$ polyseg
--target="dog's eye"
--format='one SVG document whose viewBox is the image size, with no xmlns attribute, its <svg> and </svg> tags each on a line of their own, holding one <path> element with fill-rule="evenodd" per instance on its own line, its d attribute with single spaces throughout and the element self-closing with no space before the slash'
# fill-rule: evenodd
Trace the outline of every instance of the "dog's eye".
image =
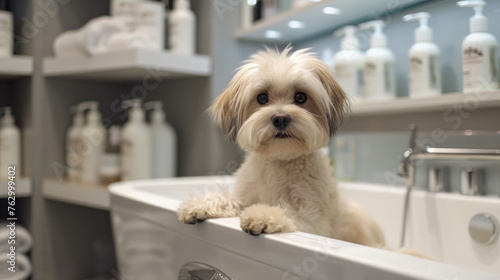
<svg viewBox="0 0 500 280">
<path fill-rule="evenodd" d="M 295 94 L 294 101 L 298 104 L 302 104 L 306 102 L 307 98 L 306 94 L 302 92 L 298 92 Z"/>
<path fill-rule="evenodd" d="M 262 93 L 257 96 L 257 101 L 261 104 L 267 104 L 269 100 L 268 99 L 268 95 L 264 93 Z"/>
</svg>

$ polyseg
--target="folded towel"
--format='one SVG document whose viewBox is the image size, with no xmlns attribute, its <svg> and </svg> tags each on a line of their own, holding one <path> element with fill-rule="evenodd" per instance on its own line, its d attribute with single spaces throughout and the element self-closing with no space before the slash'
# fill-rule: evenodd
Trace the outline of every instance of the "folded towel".
<svg viewBox="0 0 500 280">
<path fill-rule="evenodd" d="M 114 18 L 107 16 L 104 16 L 95 18 L 86 23 L 81 29 L 68 31 L 62 33 L 54 40 L 53 47 L 54 54 L 58 57 L 79 56 L 104 52 L 106 49 L 106 45 L 109 37 L 116 33 L 125 32 L 127 28 L 125 21 L 120 18 Z"/>
<path fill-rule="evenodd" d="M 23 280 L 27 279 L 32 273 L 32 266 L 30 260 L 25 255 L 21 254 L 16 254 L 15 265 L 15 272 L 10 271 L 8 270 L 10 266 L 9 261 L 9 257 L 5 254 L 0 254 L 0 279 L 5 280 Z"/>
<path fill-rule="evenodd" d="M 7 225 L 7 223 L 0 223 L 0 254 L 4 256 L 4 253 L 8 253 L 10 246 L 16 246 L 16 254 L 26 253 L 30 250 L 33 244 L 33 240 L 31 235 L 27 229 L 22 226 L 18 224 L 15 225 L 15 244 L 8 244 L 9 237 L 10 233 L 10 229 Z"/>
</svg>

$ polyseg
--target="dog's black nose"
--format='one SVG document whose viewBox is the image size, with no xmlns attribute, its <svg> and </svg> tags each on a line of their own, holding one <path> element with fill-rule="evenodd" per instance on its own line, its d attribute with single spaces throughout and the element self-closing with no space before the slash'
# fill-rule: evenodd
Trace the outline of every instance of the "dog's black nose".
<svg viewBox="0 0 500 280">
<path fill-rule="evenodd" d="M 275 127 L 281 130 L 285 129 L 287 127 L 291 120 L 290 116 L 286 114 L 276 114 L 278 115 L 273 115 L 273 117 L 271 119 L 272 122 Z"/>
</svg>

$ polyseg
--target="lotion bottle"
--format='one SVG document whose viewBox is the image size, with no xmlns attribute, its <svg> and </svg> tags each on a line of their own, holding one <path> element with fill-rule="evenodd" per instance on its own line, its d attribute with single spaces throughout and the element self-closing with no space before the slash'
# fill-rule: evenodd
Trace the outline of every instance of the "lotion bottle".
<svg viewBox="0 0 500 280">
<path fill-rule="evenodd" d="M 145 110 L 152 110 L 150 117 L 151 122 L 150 129 L 151 129 L 152 143 L 151 147 L 153 150 L 152 156 L 153 172 L 152 177 L 155 178 L 176 177 L 176 133 L 172 126 L 165 121 L 165 114 L 162 108 L 162 103 L 159 101 L 152 101 L 145 104 L 144 105 Z"/>
<path fill-rule="evenodd" d="M 169 39 L 171 52 L 178 54 L 187 55 L 195 55 L 195 31 L 196 19 L 194 13 L 190 9 L 190 2 L 187 0 L 175 0 L 174 5 L 174 10 L 170 13 L 169 18 L 169 31 L 170 37 Z"/>
<path fill-rule="evenodd" d="M 144 112 L 141 107 L 141 100 L 139 99 L 125 100 L 122 104 L 124 108 L 130 108 L 129 119 L 122 129 L 121 150 L 121 172 L 122 180 L 132 180 L 147 179 L 152 177 L 152 165 L 151 132 L 148 126 L 146 125 Z"/>
<path fill-rule="evenodd" d="M 13 52 L 13 16 L 11 12 L 7 10 L 7 1 L 0 1 L 0 57 L 8 57 L 12 56 Z"/>
<path fill-rule="evenodd" d="M 333 70 L 335 77 L 345 92 L 354 100 L 359 100 L 362 96 L 362 79 L 364 63 L 364 57 L 363 53 L 359 51 L 359 42 L 355 35 L 357 28 L 353 26 L 347 26 L 340 29 L 334 33 L 334 36 L 340 36 L 345 35 L 341 42 L 341 50 L 335 55 L 334 60 Z"/>
<path fill-rule="evenodd" d="M 410 48 L 409 53 L 410 66 L 409 70 L 410 76 L 410 87 L 409 96 L 412 98 L 417 97 L 436 96 L 441 94 L 441 78 L 440 55 L 440 51 L 437 45 L 433 43 L 432 35 L 432 30 L 427 24 L 430 17 L 429 13 L 422 12 L 420 13 L 410 14 L 403 17 L 403 21 L 419 21 L 420 25 L 415 31 L 415 44 Z"/>
<path fill-rule="evenodd" d="M 79 182 L 81 178 L 81 170 L 82 160 L 81 153 L 85 151 L 81 151 L 82 145 L 82 132 L 84 125 L 84 111 L 80 105 L 78 105 L 71 108 L 70 111 L 71 113 L 75 113 L 72 124 L 69 128 L 66 135 L 66 149 L 67 153 L 66 158 L 66 163 L 69 168 L 68 171 L 68 181 Z"/>
<path fill-rule="evenodd" d="M 488 33 L 488 24 L 487 19 L 482 13 L 483 7 L 487 4 L 483 1 L 477 0 L 471 1 L 461 1 L 457 2 L 459 7 L 472 7 L 475 11 L 475 15 L 470 18 L 470 34 L 464 40 L 462 44 L 463 74 L 463 89 L 464 93 L 482 91 L 490 91 L 499 87 L 498 72 L 498 43 L 496 39 L 492 34 Z"/>
<path fill-rule="evenodd" d="M 12 116 L 10 107 L 4 107 L 0 109 L 5 113 L 1 120 L 0 139 L 0 168 L 3 172 L 0 172 L 0 178 L 6 179 L 8 174 L 8 167 L 13 165 L 16 169 L 16 174 L 20 174 L 21 170 L 20 161 L 20 155 L 21 151 L 20 146 L 20 133 L 19 129 L 15 125 L 15 121 L 13 116 Z"/>
<path fill-rule="evenodd" d="M 101 182 L 99 172 L 100 159 L 104 151 L 106 140 L 106 130 L 101 122 L 101 114 L 98 110 L 98 103 L 95 101 L 89 101 L 79 104 L 83 110 L 89 110 L 86 116 L 86 122 L 82 130 L 82 139 L 81 141 L 83 148 L 82 154 L 83 158 L 81 172 L 81 180 L 83 183 L 94 184 L 98 184 Z"/>
<path fill-rule="evenodd" d="M 395 82 L 394 55 L 386 46 L 386 36 L 381 32 L 384 25 L 384 21 L 380 20 L 376 20 L 360 24 L 359 29 L 374 29 L 374 32 L 371 37 L 371 45 L 365 54 L 365 60 L 363 80 L 365 88 L 364 93 L 365 98 L 371 100 L 387 100 L 394 99 L 396 95 Z"/>
</svg>

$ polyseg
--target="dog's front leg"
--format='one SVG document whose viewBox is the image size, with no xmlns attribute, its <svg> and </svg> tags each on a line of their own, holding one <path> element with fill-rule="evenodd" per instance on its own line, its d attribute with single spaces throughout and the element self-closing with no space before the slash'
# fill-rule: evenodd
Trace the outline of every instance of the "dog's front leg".
<svg viewBox="0 0 500 280">
<path fill-rule="evenodd" d="M 185 223 L 192 224 L 203 221 L 210 218 L 236 217 L 240 211 L 241 207 L 241 203 L 236 199 L 228 194 L 218 193 L 210 194 L 204 197 L 194 197 L 185 201 L 179 206 L 177 215 L 179 220 Z"/>
<path fill-rule="evenodd" d="M 244 209 L 240 215 L 241 221 L 240 225 L 243 231 L 253 235 L 258 235 L 262 233 L 277 233 L 292 232 L 297 230 L 297 227 L 292 219 L 286 215 L 286 210 L 279 206 L 271 206 L 264 204 L 256 204 Z"/>
</svg>

